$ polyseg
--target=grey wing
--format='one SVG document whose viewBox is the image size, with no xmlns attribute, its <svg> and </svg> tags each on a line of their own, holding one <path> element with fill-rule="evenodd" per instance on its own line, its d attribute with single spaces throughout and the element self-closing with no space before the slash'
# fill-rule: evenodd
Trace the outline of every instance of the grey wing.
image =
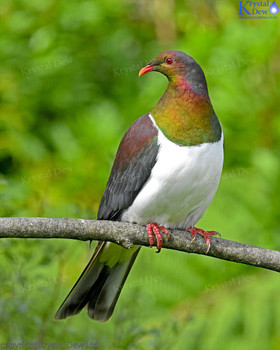
<svg viewBox="0 0 280 350">
<path fill-rule="evenodd" d="M 98 220 L 118 220 L 123 211 L 130 206 L 148 179 L 155 164 L 159 148 L 157 138 L 158 131 L 147 114 L 135 121 L 127 131 L 120 144 L 111 172 L 108 182 L 99 207 L 98 216 Z"/>
</svg>

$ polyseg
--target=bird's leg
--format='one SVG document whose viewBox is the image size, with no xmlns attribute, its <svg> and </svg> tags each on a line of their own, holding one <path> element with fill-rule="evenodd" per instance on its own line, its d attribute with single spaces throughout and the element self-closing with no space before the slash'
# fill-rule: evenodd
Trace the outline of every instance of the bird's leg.
<svg viewBox="0 0 280 350">
<path fill-rule="evenodd" d="M 209 252 L 211 239 L 210 236 L 219 235 L 217 236 L 221 237 L 220 233 L 219 233 L 215 231 L 205 231 L 205 230 L 194 227 L 191 227 L 186 230 L 191 233 L 192 237 L 193 237 L 191 243 L 193 243 L 195 239 L 197 234 L 199 234 L 205 238 L 206 243 L 207 247 L 206 254 Z"/>
<path fill-rule="evenodd" d="M 160 226 L 154 223 L 149 223 L 147 226 L 147 232 L 149 237 L 150 247 L 152 247 L 154 243 L 154 239 L 153 234 L 155 234 L 157 242 L 157 246 L 158 250 L 157 253 L 159 253 L 162 247 L 162 241 L 161 230 L 167 237 L 168 240 L 170 237 L 169 231 L 163 226 Z"/>
</svg>

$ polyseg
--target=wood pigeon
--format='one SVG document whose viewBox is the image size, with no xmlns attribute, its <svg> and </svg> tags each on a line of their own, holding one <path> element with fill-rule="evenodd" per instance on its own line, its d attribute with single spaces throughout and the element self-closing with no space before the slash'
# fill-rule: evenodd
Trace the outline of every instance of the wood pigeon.
<svg viewBox="0 0 280 350">
<path fill-rule="evenodd" d="M 206 80 L 202 69 L 194 59 L 183 52 L 170 50 L 160 54 L 139 72 L 140 76 L 152 71 L 160 72 L 166 76 L 169 81 L 166 91 L 151 112 L 142 116 L 131 125 L 120 143 L 108 182 L 99 207 L 98 220 L 108 220 L 128 222 L 146 225 L 151 247 L 154 243 L 154 234 L 156 238 L 158 251 L 160 251 L 162 243 L 161 233 L 169 235 L 169 229 L 187 229 L 195 239 L 197 233 L 205 237 L 208 251 L 210 247 L 210 236 L 218 233 L 214 231 L 205 231 L 194 226 L 202 216 L 213 199 L 219 183 L 223 164 L 223 135 L 221 126 L 212 106 L 208 93 Z M 132 266 L 140 250 L 139 246 L 126 249 L 112 242 L 99 242 L 91 259 L 78 280 L 56 313 L 55 319 L 62 319 L 78 313 L 87 305 L 89 318 L 103 322 L 107 321 L 112 314 L 121 291 Z"/>
</svg>

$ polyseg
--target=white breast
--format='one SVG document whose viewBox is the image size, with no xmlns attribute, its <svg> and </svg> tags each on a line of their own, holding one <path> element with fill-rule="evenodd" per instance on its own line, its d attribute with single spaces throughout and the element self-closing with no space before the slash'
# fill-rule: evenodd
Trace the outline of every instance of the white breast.
<svg viewBox="0 0 280 350">
<path fill-rule="evenodd" d="M 206 143 L 195 146 L 179 146 L 167 139 L 158 128 L 158 136 L 159 150 L 157 160 L 150 177 L 137 196 L 132 204 L 123 214 L 121 220 L 123 221 L 144 224 L 152 222 L 165 226 L 167 228 L 180 228 L 184 229 L 194 225 L 200 219 L 211 202 L 217 189 L 220 179 L 223 163 L 223 134 L 220 141 L 213 143 Z M 149 116 L 156 127 L 156 125 L 151 115 Z"/>
</svg>

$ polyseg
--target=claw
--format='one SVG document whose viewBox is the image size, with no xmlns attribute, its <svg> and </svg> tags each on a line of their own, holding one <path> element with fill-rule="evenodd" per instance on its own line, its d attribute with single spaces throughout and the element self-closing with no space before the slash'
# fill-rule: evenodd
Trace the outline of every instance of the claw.
<svg viewBox="0 0 280 350">
<path fill-rule="evenodd" d="M 167 229 L 163 226 L 159 226 L 160 231 L 162 231 L 166 236 L 167 240 L 171 239 L 170 238 L 170 234 L 168 230 L 169 229 Z"/>
<path fill-rule="evenodd" d="M 150 248 L 153 246 L 154 242 L 153 231 L 152 224 L 148 224 L 147 227 L 147 231 L 149 238 Z"/>
<path fill-rule="evenodd" d="M 158 249 L 156 253 L 158 253 L 161 251 L 162 245 L 162 240 L 161 231 L 166 235 L 168 240 L 169 240 L 170 236 L 170 234 L 168 230 L 165 227 L 161 226 L 156 225 L 158 224 L 153 223 L 149 223 L 147 226 L 147 232 L 149 237 L 150 247 L 152 247 L 154 243 L 154 238 L 153 233 L 156 237 L 157 243 L 157 247 Z"/>
<path fill-rule="evenodd" d="M 205 238 L 205 240 L 207 247 L 206 254 L 209 252 L 210 248 L 211 239 L 210 236 L 214 236 L 217 235 L 220 237 L 221 237 L 220 233 L 219 233 L 215 231 L 205 231 L 205 230 L 194 227 L 191 227 L 186 230 L 191 233 L 192 237 L 191 244 L 193 243 L 195 239 L 197 234 L 199 234 Z"/>
</svg>

